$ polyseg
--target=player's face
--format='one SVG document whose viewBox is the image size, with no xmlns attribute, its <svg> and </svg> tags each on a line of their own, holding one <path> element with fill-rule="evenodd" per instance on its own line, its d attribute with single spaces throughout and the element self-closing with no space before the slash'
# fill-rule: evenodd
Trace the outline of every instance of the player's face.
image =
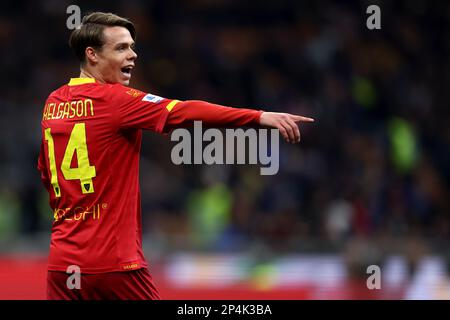
<svg viewBox="0 0 450 320">
<path fill-rule="evenodd" d="M 103 80 L 107 83 L 120 83 L 124 85 L 128 85 L 131 77 L 131 72 L 134 67 L 137 55 L 134 51 L 134 42 L 127 28 L 117 26 L 112 27 L 106 27 L 104 30 L 104 38 L 105 42 L 101 50 L 97 54 L 98 59 L 97 70 L 100 74 Z"/>
</svg>

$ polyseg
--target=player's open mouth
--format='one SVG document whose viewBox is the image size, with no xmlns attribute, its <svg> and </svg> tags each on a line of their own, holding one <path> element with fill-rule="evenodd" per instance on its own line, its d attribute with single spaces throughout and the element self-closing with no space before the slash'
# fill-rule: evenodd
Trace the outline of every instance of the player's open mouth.
<svg viewBox="0 0 450 320">
<path fill-rule="evenodd" d="M 122 74 L 126 76 L 127 78 L 131 77 L 131 71 L 133 67 L 132 66 L 129 66 L 121 68 L 121 70 Z"/>
</svg>

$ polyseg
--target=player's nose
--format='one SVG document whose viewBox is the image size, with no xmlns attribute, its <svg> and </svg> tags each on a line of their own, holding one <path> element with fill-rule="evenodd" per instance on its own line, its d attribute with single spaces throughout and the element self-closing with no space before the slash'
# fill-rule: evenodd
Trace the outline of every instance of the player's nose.
<svg viewBox="0 0 450 320">
<path fill-rule="evenodd" d="M 136 52 L 132 49 L 129 50 L 131 50 L 131 54 L 129 59 L 134 60 L 138 59 L 136 58 L 138 57 Z"/>
</svg>

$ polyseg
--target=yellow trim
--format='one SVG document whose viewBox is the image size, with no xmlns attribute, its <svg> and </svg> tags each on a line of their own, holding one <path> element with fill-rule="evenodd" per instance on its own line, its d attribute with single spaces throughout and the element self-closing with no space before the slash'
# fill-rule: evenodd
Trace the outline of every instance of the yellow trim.
<svg viewBox="0 0 450 320">
<path fill-rule="evenodd" d="M 170 102 L 166 107 L 166 108 L 170 113 L 171 111 L 176 104 L 180 102 L 179 100 L 174 100 Z"/>
<path fill-rule="evenodd" d="M 69 86 L 73 86 L 85 84 L 90 83 L 95 83 L 95 78 L 71 78 L 69 83 L 68 84 Z"/>
</svg>

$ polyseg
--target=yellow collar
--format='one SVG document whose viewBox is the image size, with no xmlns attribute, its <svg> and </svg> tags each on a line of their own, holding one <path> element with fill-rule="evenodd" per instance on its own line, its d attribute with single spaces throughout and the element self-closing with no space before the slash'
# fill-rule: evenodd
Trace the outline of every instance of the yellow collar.
<svg viewBox="0 0 450 320">
<path fill-rule="evenodd" d="M 67 84 L 70 86 L 82 85 L 83 84 L 94 83 L 96 82 L 95 78 L 71 78 L 69 83 Z"/>
</svg>

